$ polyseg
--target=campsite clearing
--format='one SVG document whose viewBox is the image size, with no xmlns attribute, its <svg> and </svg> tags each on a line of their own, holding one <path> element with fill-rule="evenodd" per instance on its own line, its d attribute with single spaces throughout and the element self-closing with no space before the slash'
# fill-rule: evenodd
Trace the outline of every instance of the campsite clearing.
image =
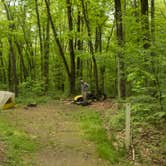
<svg viewBox="0 0 166 166">
<path fill-rule="evenodd" d="M 15 127 L 21 131 L 24 131 L 29 137 L 33 139 L 37 142 L 39 142 L 39 146 L 36 151 L 33 155 L 27 153 L 23 153 L 21 157 L 23 161 L 22 160 L 22 165 L 28 165 L 47 166 L 45 165 L 54 166 L 99 166 L 105 166 L 109 165 L 108 162 L 98 157 L 96 150 L 95 144 L 89 141 L 85 138 L 78 119 L 75 115 L 76 112 L 81 110 L 83 108 L 70 104 L 64 104 L 56 102 L 51 102 L 47 104 L 40 105 L 35 108 L 28 108 L 20 107 L 13 110 L 5 111 L 0 114 L 11 123 L 11 125 Z"/>
</svg>

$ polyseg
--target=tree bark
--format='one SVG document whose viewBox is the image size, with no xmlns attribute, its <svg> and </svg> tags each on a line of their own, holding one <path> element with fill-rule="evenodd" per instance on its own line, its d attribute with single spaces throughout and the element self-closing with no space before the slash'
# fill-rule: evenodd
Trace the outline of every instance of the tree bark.
<svg viewBox="0 0 166 166">
<path fill-rule="evenodd" d="M 44 50 L 43 41 L 41 29 L 40 17 L 38 5 L 38 0 L 35 0 L 35 9 L 37 17 L 37 23 L 39 36 L 40 48 L 40 52 L 41 56 L 40 54 L 41 58 L 41 79 L 43 76 L 43 58 L 44 54 L 43 56 Z"/>
<path fill-rule="evenodd" d="M 16 61 L 16 57 L 13 44 L 13 41 L 11 37 L 9 37 L 8 40 L 9 40 L 10 50 L 10 54 L 12 69 L 12 73 L 11 71 L 12 75 L 11 74 L 12 79 L 13 89 L 11 90 L 14 90 L 16 96 L 18 96 L 18 81 L 17 74 Z"/>
<path fill-rule="evenodd" d="M 21 46 L 15 38 L 15 43 L 17 47 L 18 52 L 20 57 L 20 69 L 21 71 L 19 72 L 23 73 L 23 78 L 25 79 L 22 79 L 22 73 L 20 76 L 21 83 L 22 81 L 26 81 L 26 79 L 28 75 L 28 71 L 25 65 L 25 64 L 22 51 L 21 48 Z"/>
<path fill-rule="evenodd" d="M 79 34 L 79 38 L 77 42 L 77 48 L 79 51 L 83 50 L 83 40 L 82 42 L 80 38 L 81 26 L 82 19 L 81 16 L 81 12 L 79 8 L 79 5 L 78 7 L 77 22 L 77 33 Z M 78 79 L 78 82 L 82 77 L 82 62 L 80 57 L 78 55 L 77 60 L 77 70 L 76 74 Z M 78 86 L 79 88 L 77 89 L 80 89 L 80 85 Z"/>
<path fill-rule="evenodd" d="M 164 110 L 163 109 L 162 94 L 160 82 L 160 78 L 159 74 L 160 72 L 160 68 L 159 63 L 160 65 L 159 58 L 155 52 L 153 51 L 151 52 L 152 60 L 152 70 L 155 78 L 154 83 L 155 88 L 156 86 L 156 92 L 155 96 L 158 100 L 160 105 L 160 110 Z M 152 41 L 151 43 L 154 47 L 155 43 L 155 0 L 151 0 L 151 39 Z"/>
<path fill-rule="evenodd" d="M 92 59 L 94 67 L 94 75 L 96 90 L 96 92 L 95 92 L 97 96 L 99 94 L 99 90 L 98 79 L 98 69 L 96 59 L 94 54 L 94 50 L 92 41 L 91 36 L 91 31 L 89 22 L 87 12 L 85 7 L 84 0 L 81 0 L 82 5 L 82 9 L 83 13 L 86 26 L 88 33 L 89 40 L 88 43 L 90 48 L 90 52 L 92 56 Z"/>
<path fill-rule="evenodd" d="M 50 21 L 48 17 L 47 20 L 46 25 L 43 25 L 44 26 L 43 31 L 43 54 L 44 52 L 43 59 L 43 70 L 42 70 L 44 85 L 44 92 L 46 96 L 48 94 L 49 82 L 49 62 L 50 46 Z M 48 0 L 48 5 L 50 5 L 50 1 Z M 45 27 L 46 26 L 46 29 Z"/>
<path fill-rule="evenodd" d="M 111 38 L 112 37 L 115 25 L 115 18 L 113 22 L 113 23 L 110 34 L 107 40 L 106 51 L 107 53 L 109 49 L 110 48 L 110 44 Z"/>
<path fill-rule="evenodd" d="M 48 18 L 46 28 L 46 38 L 44 40 L 44 51 L 43 64 L 43 68 L 44 84 L 44 91 L 46 95 L 48 93 L 49 81 L 49 55 L 50 51 L 49 50 L 50 46 L 49 41 L 50 43 L 50 22 Z"/>
<path fill-rule="evenodd" d="M 48 0 L 45 0 L 47 11 L 48 17 L 50 21 L 54 36 L 54 38 L 58 47 L 59 51 L 59 55 L 61 56 L 63 62 L 68 76 L 70 77 L 70 72 L 67 62 L 65 58 L 64 52 L 59 39 L 57 33 L 55 26 L 53 22 L 52 15 L 51 17 L 50 9 L 49 5 Z"/>
<path fill-rule="evenodd" d="M 151 0 L 151 28 L 152 40 L 153 45 L 155 41 L 155 0 Z"/>
<path fill-rule="evenodd" d="M 71 36 L 73 30 L 73 26 L 72 11 L 72 7 L 71 0 L 66 0 L 67 9 L 68 23 L 69 33 L 70 31 L 69 40 L 69 45 L 70 61 L 71 70 L 70 73 L 70 93 L 73 94 L 75 93 L 75 56 L 74 49 L 73 40 L 73 36 Z"/>
<path fill-rule="evenodd" d="M 117 67 L 118 69 L 118 96 L 119 98 L 127 96 L 126 95 L 126 87 L 125 74 L 124 53 L 123 54 L 124 41 L 123 26 L 122 15 L 121 0 L 117 0 L 113 1 L 115 2 L 115 10 L 116 26 L 116 30 L 117 42 L 120 50 L 121 48 L 121 51 L 118 51 L 118 57 L 117 55 L 118 63 Z"/>
<path fill-rule="evenodd" d="M 53 33 L 55 41 L 58 47 L 59 53 L 59 55 L 62 59 L 63 65 L 64 63 L 65 70 L 66 70 L 69 81 L 71 81 L 71 75 L 68 64 L 67 65 L 67 60 L 66 60 L 64 52 L 62 46 L 58 37 L 57 31 L 52 18 L 50 11 L 50 7 L 48 1 L 49 0 L 45 0 L 45 3 L 46 5 L 48 18 L 51 24 L 51 26 Z M 72 89 L 72 87 L 69 88 Z M 70 85 L 71 87 L 71 82 Z"/>
<path fill-rule="evenodd" d="M 150 47 L 150 38 L 149 23 L 148 8 L 149 8 L 148 4 L 148 0 L 141 0 L 141 7 L 142 23 L 143 39 L 143 43 L 144 41 L 143 46 L 146 50 L 147 49 Z"/>
<path fill-rule="evenodd" d="M 0 78 L 1 76 L 0 81 L 2 81 L 5 85 L 7 80 L 6 78 L 6 74 L 4 62 L 3 58 L 2 51 L 0 51 Z M 0 48 L 2 48 L 2 44 L 0 40 Z"/>
<path fill-rule="evenodd" d="M 18 83 L 19 83 L 17 75 L 16 62 L 16 57 L 14 49 L 13 38 L 10 34 L 8 37 L 9 47 L 10 47 L 9 52 L 9 67 L 8 71 L 9 71 L 8 75 L 9 85 L 10 90 L 14 91 L 16 96 L 18 95 Z M 6 1 L 2 0 L 2 2 L 4 6 L 6 13 L 6 14 L 8 21 L 13 21 L 13 18 L 11 13 L 9 9 L 9 6 L 4 2 Z M 11 32 L 13 31 L 15 27 L 14 23 L 10 23 L 9 26 L 9 28 Z"/>
</svg>

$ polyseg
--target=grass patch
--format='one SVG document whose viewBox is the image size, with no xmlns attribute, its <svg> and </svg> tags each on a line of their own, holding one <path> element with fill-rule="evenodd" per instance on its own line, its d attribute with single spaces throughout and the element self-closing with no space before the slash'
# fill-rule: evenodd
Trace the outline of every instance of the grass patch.
<svg viewBox="0 0 166 166">
<path fill-rule="evenodd" d="M 35 152 L 37 148 L 37 142 L 36 144 L 35 140 L 30 139 L 24 132 L 18 130 L 14 127 L 9 124 L 3 117 L 0 117 L 0 139 L 5 143 L 6 147 L 6 160 L 4 161 L 4 165 L 16 166 L 21 165 L 25 165 L 23 159 L 23 157 L 27 155 L 30 157 L 32 157 L 33 152 Z"/>
<path fill-rule="evenodd" d="M 81 118 L 81 122 L 83 130 L 87 139 L 88 139 L 91 141 L 95 142 L 97 149 L 98 156 L 104 159 L 108 160 L 113 164 L 120 162 L 121 159 L 124 158 L 125 152 L 124 148 L 115 147 L 113 144 L 114 140 L 115 142 L 114 138 L 110 139 L 108 137 L 106 131 L 103 127 L 102 125 L 103 123 L 100 114 L 91 110 L 87 111 L 89 112 L 82 113 Z"/>
</svg>

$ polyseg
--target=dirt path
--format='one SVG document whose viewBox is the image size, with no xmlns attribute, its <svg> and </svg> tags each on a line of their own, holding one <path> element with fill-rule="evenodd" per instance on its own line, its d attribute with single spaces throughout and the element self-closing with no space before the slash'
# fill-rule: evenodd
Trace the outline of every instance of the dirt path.
<svg viewBox="0 0 166 166">
<path fill-rule="evenodd" d="M 105 161 L 97 157 L 95 146 L 94 144 L 86 140 L 83 136 L 78 119 L 73 116 L 74 112 L 79 110 L 77 106 L 71 105 L 66 105 L 55 103 L 50 103 L 48 104 L 42 105 L 35 108 L 27 109 L 21 108 L 17 109 L 12 112 L 10 112 L 9 117 L 13 119 L 13 123 L 20 128 L 20 127 L 25 131 L 32 137 L 37 139 L 40 143 L 40 147 L 38 151 L 33 158 L 33 162 L 31 160 L 32 165 L 41 166 L 106 166 L 109 164 Z M 27 158 L 25 163 L 28 163 L 32 158 Z"/>
</svg>

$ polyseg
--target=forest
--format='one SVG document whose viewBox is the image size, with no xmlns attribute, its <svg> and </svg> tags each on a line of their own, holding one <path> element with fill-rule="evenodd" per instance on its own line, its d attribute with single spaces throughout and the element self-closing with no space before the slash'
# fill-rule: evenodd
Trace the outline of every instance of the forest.
<svg viewBox="0 0 166 166">
<path fill-rule="evenodd" d="M 89 85 L 89 90 L 97 97 L 102 94 L 106 95 L 110 102 L 118 105 L 115 113 L 109 113 L 106 110 L 104 121 L 110 128 L 110 130 L 115 133 L 123 130 L 125 118 L 123 113 L 125 103 L 130 103 L 131 107 L 132 117 L 133 133 L 132 140 L 139 139 L 147 143 L 150 150 L 144 151 L 145 156 L 139 157 L 138 147 L 140 142 L 136 145 L 138 140 L 132 145 L 136 148 L 130 148 L 136 151 L 132 153 L 142 165 L 164 166 L 166 162 L 166 133 L 164 125 L 166 124 L 166 0 L 0 0 L 0 91 L 10 91 L 15 93 L 16 99 L 16 103 L 26 104 L 30 102 L 41 103 L 46 103 L 53 100 L 65 100 L 73 97 L 81 93 L 81 88 L 80 81 L 85 80 Z M 84 117 L 95 118 L 99 117 L 95 115 L 88 115 Z M 109 160 L 110 156 L 107 152 L 104 158 Z M 11 115 L 0 115 L 0 118 L 6 118 Z M 146 154 L 152 154 L 146 161 Z M 112 163 L 121 162 L 114 159 Z M 0 135 L 0 145 L 1 143 L 1 133 Z M 14 162 L 9 164 L 14 166 Z M 152 140 L 148 140 L 152 136 Z"/>
</svg>

